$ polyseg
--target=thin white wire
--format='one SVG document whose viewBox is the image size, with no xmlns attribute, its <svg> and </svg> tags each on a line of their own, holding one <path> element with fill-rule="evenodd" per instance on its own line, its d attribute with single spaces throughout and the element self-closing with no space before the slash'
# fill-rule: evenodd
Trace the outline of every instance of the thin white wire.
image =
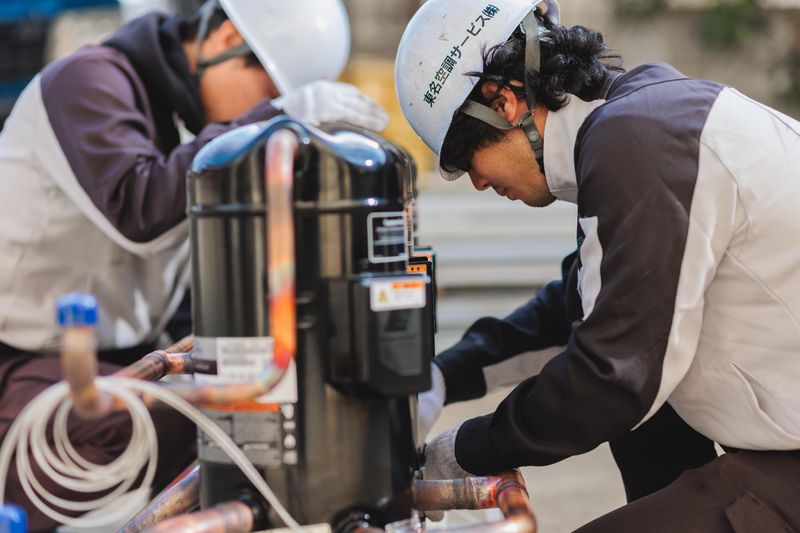
<svg viewBox="0 0 800 533">
<path fill-rule="evenodd" d="M 174 393 L 154 383 L 128 378 L 108 376 L 95 379 L 98 389 L 121 399 L 130 413 L 133 425 L 131 440 L 123 454 L 108 465 L 97 465 L 80 456 L 69 441 L 66 422 L 72 404 L 67 383 L 61 382 L 46 389 L 27 405 L 13 423 L 0 450 L 0 505 L 4 500 L 5 485 L 12 455 L 16 448 L 16 468 L 25 494 L 38 509 L 55 521 L 75 527 L 102 527 L 112 522 L 124 519 L 138 511 L 139 503 L 133 500 L 98 518 L 75 518 L 64 515 L 50 505 L 54 504 L 64 510 L 87 511 L 106 506 L 126 492 L 136 480 L 142 468 L 147 466 L 142 486 L 151 486 L 157 460 L 156 432 L 148 410 L 136 392 L 154 397 L 178 411 L 192 421 L 218 445 L 242 471 L 284 522 L 291 530 L 300 531 L 301 527 L 291 516 L 253 465 L 225 432 L 193 406 Z M 117 486 L 111 493 L 93 501 L 71 502 L 55 496 L 44 488 L 34 474 L 28 453 L 29 446 L 35 463 L 45 474 L 63 487 L 75 492 L 90 493 L 104 491 Z M 49 446 L 46 437 L 46 425 L 55 412 L 53 431 L 55 453 Z"/>
</svg>

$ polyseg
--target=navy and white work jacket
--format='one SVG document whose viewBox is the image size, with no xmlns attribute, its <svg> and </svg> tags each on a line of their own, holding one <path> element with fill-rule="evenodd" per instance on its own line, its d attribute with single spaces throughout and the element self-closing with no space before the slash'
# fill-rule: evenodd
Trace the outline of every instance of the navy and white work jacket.
<svg viewBox="0 0 800 533">
<path fill-rule="evenodd" d="M 551 282 L 532 300 L 504 319 L 484 318 L 473 324 L 460 342 L 434 359 L 445 377 L 448 402 L 480 397 L 494 384 L 500 363 L 517 357 L 528 372 L 493 414 L 466 421 L 457 433 L 456 460 L 467 471 L 480 475 L 522 465 L 545 465 L 584 452 L 635 428 L 668 402 L 689 425 L 721 445 L 753 450 L 800 450 L 800 123 L 717 83 L 688 78 L 665 64 L 648 64 L 608 80 L 601 99 L 587 102 L 574 97 L 564 109 L 548 114 L 545 130 L 545 173 L 553 195 L 578 204 L 577 253 L 564 261 L 563 280 Z"/>
</svg>

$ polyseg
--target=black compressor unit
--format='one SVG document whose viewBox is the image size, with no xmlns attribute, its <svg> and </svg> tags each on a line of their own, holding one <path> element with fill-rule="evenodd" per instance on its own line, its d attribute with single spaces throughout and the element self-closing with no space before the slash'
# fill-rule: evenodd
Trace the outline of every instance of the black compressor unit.
<svg viewBox="0 0 800 533">
<path fill-rule="evenodd" d="M 255 379 L 275 357 L 288 357 L 285 375 L 269 393 L 252 400 L 204 408 L 204 412 L 226 431 L 254 464 L 295 519 L 302 524 L 328 523 L 339 533 L 361 525 L 380 527 L 412 515 L 410 488 L 416 465 L 414 394 L 429 389 L 434 317 L 431 262 L 415 254 L 411 216 L 416 168 L 405 151 L 374 133 L 336 124 L 317 129 L 284 116 L 227 132 L 204 147 L 197 155 L 188 176 L 188 208 L 191 227 L 193 316 L 195 337 L 195 381 L 201 384 L 237 383 Z M 253 506 L 256 530 L 278 527 L 283 524 L 221 450 L 200 433 L 198 451 L 201 464 L 201 507 L 239 498 Z M 269 172 L 289 179 L 284 203 L 267 183 Z M 276 305 L 280 283 L 291 288 L 289 306 Z M 275 336 L 283 327 L 284 342 Z"/>
</svg>

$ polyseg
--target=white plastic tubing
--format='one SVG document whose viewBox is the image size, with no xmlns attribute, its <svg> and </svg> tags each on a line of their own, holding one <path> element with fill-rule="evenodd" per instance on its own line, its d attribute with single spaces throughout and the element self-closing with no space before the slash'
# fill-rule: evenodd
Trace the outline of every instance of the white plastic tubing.
<svg viewBox="0 0 800 533">
<path fill-rule="evenodd" d="M 215 424 L 190 404 L 172 392 L 154 383 L 124 377 L 98 377 L 95 385 L 105 393 L 119 397 L 125 404 L 131 416 L 133 427 L 131 440 L 123 454 L 108 465 L 94 464 L 81 457 L 70 443 L 67 431 L 67 417 L 72 405 L 67 384 L 62 382 L 49 387 L 27 405 L 13 423 L 0 450 L 0 505 L 4 502 L 5 485 L 13 453 L 16 449 L 16 466 L 21 485 L 31 502 L 43 513 L 60 523 L 76 527 L 99 527 L 129 517 L 138 510 L 139 503 L 133 499 L 130 505 L 121 505 L 95 519 L 70 517 L 56 510 L 87 512 L 108 505 L 128 490 L 137 479 L 141 470 L 145 467 L 144 487 L 149 487 L 155 474 L 157 459 L 157 445 L 155 428 L 141 395 L 153 397 L 178 411 L 192 421 L 220 446 L 242 471 L 290 529 L 300 531 L 300 526 L 289 514 L 249 460 L 230 438 Z M 35 477 L 31 459 L 42 472 L 68 490 L 81 493 L 93 493 L 117 487 L 108 494 L 92 501 L 77 502 L 67 501 L 47 491 Z M 54 413 L 54 450 L 48 445 L 45 432 L 48 421 Z"/>
</svg>

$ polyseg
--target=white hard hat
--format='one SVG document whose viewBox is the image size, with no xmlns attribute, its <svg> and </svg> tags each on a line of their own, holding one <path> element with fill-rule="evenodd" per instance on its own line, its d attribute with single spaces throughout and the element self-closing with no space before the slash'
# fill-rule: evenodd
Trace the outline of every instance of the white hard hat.
<svg viewBox="0 0 800 533">
<path fill-rule="evenodd" d="M 537 10 L 553 22 L 558 22 L 558 4 L 552 0 L 428 0 L 411 19 L 400 42 L 395 67 L 396 92 L 405 117 L 422 140 L 438 155 L 455 113 L 464 103 L 477 82 L 467 72 L 483 72 L 483 51 L 506 41 L 530 12 Z"/>
<path fill-rule="evenodd" d="M 350 23 L 342 0 L 294 0 L 282 2 L 275 0 L 219 0 L 219 3 L 264 67 L 282 94 L 319 79 L 336 79 L 342 71 L 349 57 L 351 42 Z"/>
</svg>

